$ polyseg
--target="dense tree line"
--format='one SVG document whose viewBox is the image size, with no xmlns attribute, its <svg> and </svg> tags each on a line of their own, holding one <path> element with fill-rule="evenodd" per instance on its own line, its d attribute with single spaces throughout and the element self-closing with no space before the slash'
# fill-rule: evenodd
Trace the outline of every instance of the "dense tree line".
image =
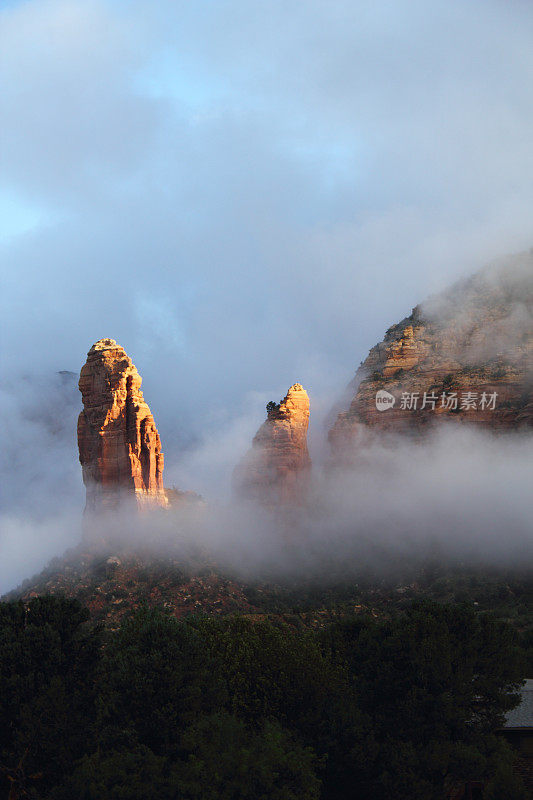
<svg viewBox="0 0 533 800">
<path fill-rule="evenodd" d="M 162 611 L 145 608 L 126 620 L 118 631 L 108 632 L 90 625 L 87 612 L 75 601 L 45 596 L 23 603 L 0 603 L 0 797 L 99 800 L 316 800 L 443 799 L 454 782 L 484 778 L 487 798 L 511 800 L 528 797 L 511 772 L 511 753 L 497 731 L 507 710 L 517 703 L 517 690 L 524 675 L 523 655 L 516 633 L 509 626 L 460 607 L 420 603 L 393 619 L 346 618 L 319 631 L 297 632 L 281 624 L 240 618 L 195 617 L 181 623 Z"/>
</svg>

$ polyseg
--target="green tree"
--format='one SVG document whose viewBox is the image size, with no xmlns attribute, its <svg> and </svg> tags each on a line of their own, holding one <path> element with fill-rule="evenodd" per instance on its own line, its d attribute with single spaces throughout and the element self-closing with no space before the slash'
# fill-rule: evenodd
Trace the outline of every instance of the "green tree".
<svg viewBox="0 0 533 800">
<path fill-rule="evenodd" d="M 320 794 L 320 782 L 316 773 L 318 762 L 312 749 L 302 746 L 295 736 L 282 729 L 277 721 L 264 721 L 258 726 L 251 726 L 234 716 L 223 712 L 201 719 L 187 730 L 183 738 L 183 745 L 188 755 L 180 770 L 180 796 L 185 800 L 266 800 L 317 800 Z"/>
<path fill-rule="evenodd" d="M 345 767 L 348 760 L 363 763 L 373 738 L 357 705 L 352 679 L 343 661 L 334 662 L 321 646 L 317 636 L 311 632 L 298 633 L 284 625 L 236 617 L 223 619 L 204 618 L 198 623 L 205 637 L 218 674 L 224 677 L 228 698 L 227 710 L 250 723 L 273 718 L 286 729 L 294 732 L 306 746 L 312 747 L 320 760 L 321 776 L 326 784 L 334 784 L 352 789 L 353 773 Z"/>
<path fill-rule="evenodd" d="M 200 633 L 192 626 L 178 621 L 170 615 L 157 609 L 143 608 L 135 615 L 125 621 L 110 642 L 101 666 L 100 677 L 101 694 L 100 701 L 99 724 L 101 743 L 107 747 L 127 746 L 137 743 L 149 748 L 157 755 L 174 756 L 179 751 L 179 733 L 203 713 L 209 713 L 225 701 L 223 684 L 214 671 Z"/>
<path fill-rule="evenodd" d="M 80 763 L 70 782 L 66 782 L 62 797 L 85 784 L 93 786 L 87 798 L 137 798 L 125 775 L 115 781 L 113 765 L 125 753 L 136 753 L 137 762 L 131 764 L 131 770 L 141 769 L 140 786 L 152 779 L 161 797 L 198 798 L 260 798 L 276 800 L 318 798 L 320 782 L 315 770 L 321 765 L 312 748 L 302 743 L 298 731 L 285 729 L 279 720 L 283 719 L 289 726 L 302 728 L 311 711 L 315 723 L 325 705 L 324 696 L 328 693 L 324 658 L 317 644 L 309 638 L 302 652 L 291 630 L 279 630 L 265 623 L 255 625 L 245 620 L 218 621 L 202 618 L 180 623 L 165 612 L 145 608 L 125 623 L 109 643 L 100 670 L 101 692 L 97 751 Z M 310 711 L 301 702 L 320 698 L 320 705 L 313 703 Z M 323 671 L 313 676 L 312 657 Z M 161 785 L 162 774 L 173 775 L 167 784 Z"/>
<path fill-rule="evenodd" d="M 88 612 L 76 601 L 53 597 L 35 598 L 26 606 L 22 603 L 0 603 L 0 761 L 0 766 L 5 777 L 4 792 L 10 783 L 13 797 L 24 796 L 25 792 L 45 791 L 71 770 L 73 761 L 83 754 L 94 717 L 95 686 L 94 678 L 99 657 L 99 632 L 87 627 Z"/>
<path fill-rule="evenodd" d="M 446 787 L 457 781 L 494 775 L 502 756 L 502 748 L 494 748 L 494 732 L 502 725 L 505 711 L 516 705 L 524 668 L 522 655 L 515 632 L 509 626 L 463 608 L 422 602 L 400 617 L 383 622 L 359 619 L 339 623 L 323 634 L 323 643 L 334 658 L 344 660 L 353 674 L 360 707 L 371 721 L 376 747 L 374 760 L 368 773 L 369 759 L 359 773 L 367 787 L 361 796 L 407 798 L 415 796 L 421 800 L 442 797 Z"/>
<path fill-rule="evenodd" d="M 72 774 L 59 786 L 52 791 L 49 800 L 127 800 L 145 800 L 150 797 L 159 800 L 182 800 L 182 795 L 178 792 L 179 779 L 172 765 L 163 757 L 157 756 L 148 748 L 141 745 L 134 745 L 130 747 L 107 751 L 99 750 L 90 755 L 85 755 L 78 763 Z"/>
</svg>

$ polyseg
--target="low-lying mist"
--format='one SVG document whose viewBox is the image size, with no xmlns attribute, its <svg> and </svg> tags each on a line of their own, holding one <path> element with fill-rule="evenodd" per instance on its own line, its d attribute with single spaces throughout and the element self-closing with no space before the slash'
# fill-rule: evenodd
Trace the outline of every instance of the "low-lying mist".
<svg viewBox="0 0 533 800">
<path fill-rule="evenodd" d="M 530 466 L 533 438 L 531 434 L 495 434 L 451 423 L 416 441 L 392 437 L 358 442 L 354 447 L 351 466 L 333 467 L 330 460 L 314 464 L 308 502 L 305 507 L 271 511 L 231 499 L 184 503 L 171 509 L 140 513 L 127 508 L 82 522 L 79 492 L 60 491 L 45 482 L 47 470 L 27 488 L 32 501 L 27 508 L 16 504 L 2 517 L 0 591 L 8 591 L 66 548 L 79 545 L 84 527 L 86 536 L 101 543 L 104 553 L 111 554 L 132 550 L 156 557 L 182 558 L 184 564 L 199 563 L 244 580 L 296 581 L 310 578 L 328 583 L 366 574 L 381 577 L 404 573 L 410 566 L 431 559 L 444 564 L 465 563 L 471 566 L 522 570 L 533 566 L 533 535 Z M 43 490 L 48 494 L 41 514 L 36 514 L 35 501 Z M 53 457 L 59 460 L 67 454 L 58 450 Z"/>
<path fill-rule="evenodd" d="M 315 465 L 307 506 L 271 511 L 236 501 L 202 505 L 155 514 L 146 519 L 141 515 L 114 518 L 107 522 L 110 539 L 118 546 L 152 541 L 157 550 L 192 552 L 194 548 L 202 548 L 218 567 L 245 578 L 268 575 L 280 577 L 350 575 L 367 569 L 383 574 L 410 562 L 432 556 L 448 561 L 463 560 L 473 564 L 511 567 L 533 565 L 533 534 L 530 483 L 531 435 L 496 435 L 455 425 L 439 430 L 421 442 L 394 438 L 359 443 L 350 468 Z"/>
</svg>

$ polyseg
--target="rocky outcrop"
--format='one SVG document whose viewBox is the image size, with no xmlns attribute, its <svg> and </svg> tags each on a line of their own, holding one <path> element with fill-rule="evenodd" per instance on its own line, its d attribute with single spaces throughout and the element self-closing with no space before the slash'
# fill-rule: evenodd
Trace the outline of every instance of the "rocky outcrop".
<svg viewBox="0 0 533 800">
<path fill-rule="evenodd" d="M 112 339 L 101 339 L 92 346 L 80 374 L 79 385 L 84 407 L 78 419 L 78 435 L 79 455 L 87 497 L 86 512 L 115 507 L 121 501 L 132 499 L 141 507 L 156 505 L 166 506 L 168 502 L 163 485 L 164 460 L 160 439 L 153 417 L 140 389 L 142 378 L 122 347 Z"/>
<path fill-rule="evenodd" d="M 357 372 L 351 385 L 352 399 L 348 410 L 339 414 L 329 434 L 336 455 L 350 451 L 355 439 L 384 431 L 417 434 L 445 421 L 503 430 L 531 427 L 533 420 L 532 388 L 533 384 L 533 254 L 526 253 L 489 267 L 414 308 L 410 316 L 388 329 L 382 342 L 373 347 Z"/>
<path fill-rule="evenodd" d="M 242 497 L 254 500 L 265 506 L 273 508 L 301 504 L 305 498 L 311 463 L 307 446 L 307 434 L 309 419 L 309 398 L 307 393 L 299 383 L 295 383 L 288 391 L 286 397 L 277 404 L 272 402 L 267 405 L 267 418 L 253 439 L 252 448 L 234 474 L 234 482 L 236 493 Z"/>
</svg>

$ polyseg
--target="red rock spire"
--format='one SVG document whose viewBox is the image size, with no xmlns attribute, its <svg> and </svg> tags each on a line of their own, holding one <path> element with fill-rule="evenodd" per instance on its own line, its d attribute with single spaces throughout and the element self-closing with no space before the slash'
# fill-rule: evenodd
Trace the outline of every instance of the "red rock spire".
<svg viewBox="0 0 533 800">
<path fill-rule="evenodd" d="M 139 505 L 166 505 L 167 501 L 162 478 L 164 462 L 160 439 L 153 417 L 140 389 L 142 378 L 122 347 L 112 339 L 101 339 L 92 346 L 80 374 L 79 386 L 84 406 L 78 421 L 78 435 L 79 455 L 87 496 L 86 511 L 93 511 L 114 506 L 124 497 L 135 498 Z"/>
<path fill-rule="evenodd" d="M 269 507 L 300 504 L 304 501 L 311 464 L 307 446 L 307 433 L 309 418 L 309 398 L 307 393 L 299 383 L 295 383 L 288 391 L 286 396 L 279 404 L 271 403 L 267 406 L 267 418 L 253 439 L 252 448 L 234 474 L 234 482 L 237 494 L 255 500 Z"/>
</svg>

